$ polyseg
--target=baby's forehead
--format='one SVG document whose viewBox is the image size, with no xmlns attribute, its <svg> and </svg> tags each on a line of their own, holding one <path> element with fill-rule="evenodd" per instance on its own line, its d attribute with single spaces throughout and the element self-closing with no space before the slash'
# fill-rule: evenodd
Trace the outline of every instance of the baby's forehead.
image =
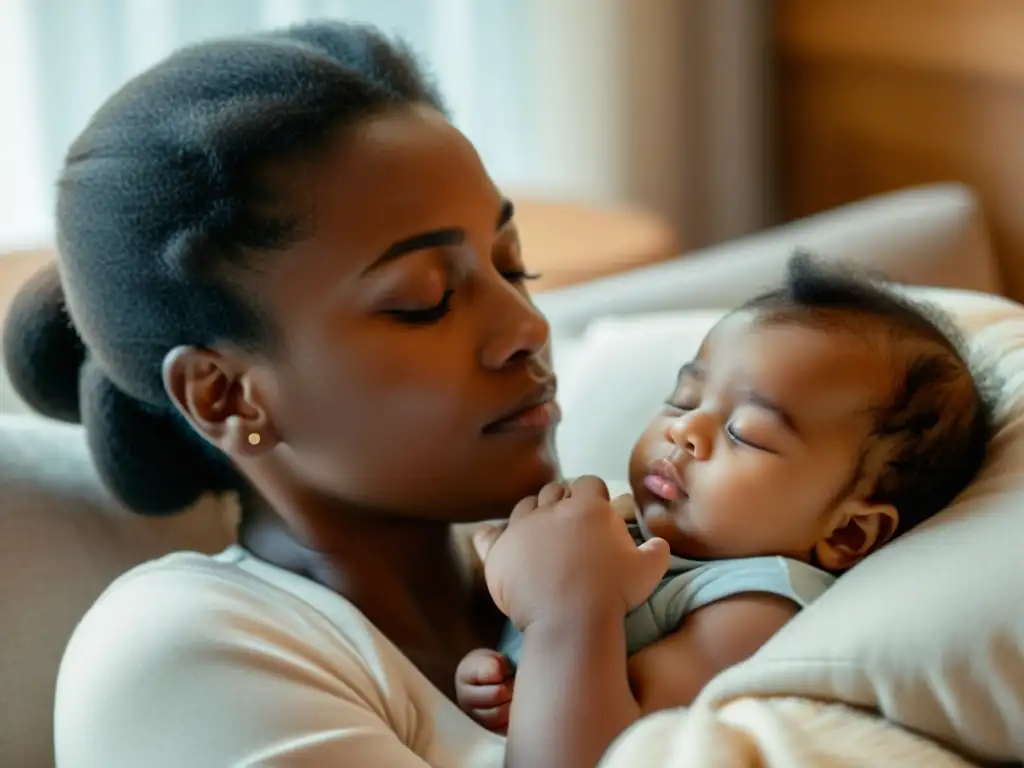
<svg viewBox="0 0 1024 768">
<path fill-rule="evenodd" d="M 698 351 L 695 361 L 706 377 L 721 380 L 741 380 L 751 388 L 769 390 L 772 397 L 792 399 L 797 406 L 809 398 L 819 400 L 829 393 L 846 402 L 875 400 L 889 395 L 905 367 L 902 363 L 914 355 L 914 343 L 889 331 L 884 324 L 865 321 L 804 323 L 794 320 L 765 321 L 756 312 L 738 311 L 726 316 L 711 329 Z"/>
<path fill-rule="evenodd" d="M 866 348 L 882 353 L 888 360 L 907 353 L 905 335 L 898 334 L 893 327 L 882 318 L 863 317 L 847 313 L 834 313 L 814 315 L 766 313 L 755 310 L 740 309 L 727 314 L 713 326 L 703 340 L 698 352 L 698 358 L 704 358 L 730 350 L 758 356 L 764 344 L 782 350 L 791 350 L 795 356 L 811 359 L 826 359 L 833 354 L 856 356 Z"/>
</svg>

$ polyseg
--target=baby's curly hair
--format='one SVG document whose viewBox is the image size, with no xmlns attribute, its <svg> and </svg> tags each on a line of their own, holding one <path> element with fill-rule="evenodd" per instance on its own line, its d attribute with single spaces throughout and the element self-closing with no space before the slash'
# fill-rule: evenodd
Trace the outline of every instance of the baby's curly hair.
<svg viewBox="0 0 1024 768">
<path fill-rule="evenodd" d="M 860 482 L 870 467 L 876 479 L 870 501 L 894 505 L 900 518 L 895 537 L 912 529 L 942 510 L 972 481 L 985 460 L 992 429 L 992 402 L 968 366 L 965 342 L 955 323 L 939 308 L 903 297 L 881 280 L 821 262 L 806 252 L 798 252 L 789 261 L 783 286 L 750 299 L 741 309 L 753 312 L 764 323 L 793 323 L 853 334 L 879 330 L 892 342 L 891 353 L 895 363 L 893 385 L 887 399 L 873 407 L 874 425 L 850 484 Z"/>
</svg>

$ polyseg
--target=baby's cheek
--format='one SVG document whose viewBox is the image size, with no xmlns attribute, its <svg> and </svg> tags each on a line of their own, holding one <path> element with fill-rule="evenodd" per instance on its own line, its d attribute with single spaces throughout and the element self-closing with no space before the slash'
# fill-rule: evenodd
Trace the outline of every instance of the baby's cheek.
<svg viewBox="0 0 1024 768">
<path fill-rule="evenodd" d="M 710 534 L 714 533 L 716 538 L 741 536 L 757 519 L 756 508 L 761 497 L 737 483 L 730 483 L 726 480 L 715 484 L 703 494 L 697 488 L 691 499 L 691 516 L 696 524 Z"/>
<path fill-rule="evenodd" d="M 764 473 L 723 464 L 719 466 L 702 468 L 710 471 L 693 474 L 691 493 L 692 515 L 699 526 L 719 537 L 726 537 L 738 540 L 747 539 L 757 535 L 768 519 L 774 518 L 774 510 L 785 492 L 781 486 L 783 482 Z"/>
<path fill-rule="evenodd" d="M 655 423 L 649 426 L 641 435 L 633 446 L 629 459 L 628 474 L 629 481 L 634 493 L 638 490 L 637 486 L 642 484 L 643 479 L 647 472 L 647 467 L 656 459 L 670 454 L 671 450 L 666 441 L 661 440 L 657 437 L 660 432 Z"/>
</svg>

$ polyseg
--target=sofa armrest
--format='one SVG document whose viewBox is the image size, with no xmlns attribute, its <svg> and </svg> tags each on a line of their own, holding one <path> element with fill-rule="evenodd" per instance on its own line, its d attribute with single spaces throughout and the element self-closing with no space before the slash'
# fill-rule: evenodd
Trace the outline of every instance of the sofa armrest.
<svg viewBox="0 0 1024 768">
<path fill-rule="evenodd" d="M 968 289 L 999 294 L 1003 288 L 977 198 L 969 188 L 958 184 L 942 184 L 913 188 L 869 199 L 724 244 L 690 253 L 675 260 L 535 296 L 536 303 L 550 320 L 555 340 L 577 337 L 595 317 L 678 309 L 724 308 L 734 306 L 781 279 L 785 263 L 796 248 L 806 248 L 826 258 L 843 259 L 883 273 L 892 280 L 909 284 Z"/>
</svg>

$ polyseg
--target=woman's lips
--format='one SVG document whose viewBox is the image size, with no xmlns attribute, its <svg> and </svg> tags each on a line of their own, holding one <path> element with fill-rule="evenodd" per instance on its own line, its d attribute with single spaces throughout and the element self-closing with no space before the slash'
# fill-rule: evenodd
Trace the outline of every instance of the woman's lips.
<svg viewBox="0 0 1024 768">
<path fill-rule="evenodd" d="M 684 489 L 675 466 L 667 459 L 660 459 L 651 465 L 650 471 L 642 481 L 646 489 L 663 500 L 672 502 L 686 499 L 688 497 Z"/>
<path fill-rule="evenodd" d="M 484 432 L 491 434 L 517 432 L 540 433 L 546 432 L 559 422 L 561 418 L 561 411 L 556 401 L 552 399 L 522 409 L 488 426 Z"/>
</svg>

